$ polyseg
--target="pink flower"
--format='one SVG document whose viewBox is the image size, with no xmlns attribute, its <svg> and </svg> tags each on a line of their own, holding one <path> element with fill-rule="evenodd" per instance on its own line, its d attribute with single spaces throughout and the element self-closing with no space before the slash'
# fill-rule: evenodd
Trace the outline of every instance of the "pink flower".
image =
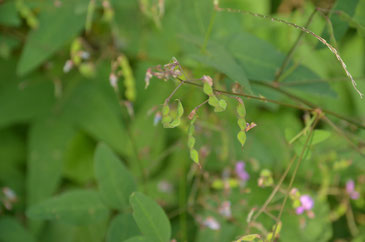
<svg viewBox="0 0 365 242">
<path fill-rule="evenodd" d="M 348 180 L 346 184 L 346 191 L 349 195 L 351 199 L 355 200 L 359 198 L 360 194 L 355 189 L 355 184 L 353 180 Z"/>
<path fill-rule="evenodd" d="M 248 180 L 250 176 L 249 175 L 245 170 L 245 163 L 242 161 L 240 161 L 236 163 L 236 165 L 235 170 L 237 175 L 242 181 L 246 181 Z"/>
<path fill-rule="evenodd" d="M 211 229 L 212 230 L 219 230 L 221 227 L 218 221 L 214 218 L 210 216 L 209 216 L 203 221 L 203 225 Z"/>
<path fill-rule="evenodd" d="M 312 198 L 308 195 L 303 195 L 300 197 L 300 201 L 301 205 L 296 209 L 296 213 L 298 214 L 302 214 L 305 211 L 309 211 L 313 208 L 314 204 L 314 202 Z"/>
</svg>

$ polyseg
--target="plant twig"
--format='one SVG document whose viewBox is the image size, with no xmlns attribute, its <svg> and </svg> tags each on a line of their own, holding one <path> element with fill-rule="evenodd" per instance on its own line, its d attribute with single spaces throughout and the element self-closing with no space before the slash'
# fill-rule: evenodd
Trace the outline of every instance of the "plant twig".
<svg viewBox="0 0 365 242">
<path fill-rule="evenodd" d="M 270 203 L 278 191 L 286 177 L 288 173 L 296 158 L 296 153 L 290 161 L 286 169 L 282 175 L 278 183 L 275 187 L 274 189 L 268 198 L 260 209 L 255 215 L 252 220 L 253 221 L 254 221 L 259 217 L 261 213 L 265 211 L 266 208 Z"/>
<path fill-rule="evenodd" d="M 285 58 L 279 70 L 278 71 L 275 76 L 274 82 L 278 82 L 283 72 L 289 63 L 295 51 L 300 44 L 305 32 L 301 31 L 297 39 L 292 47 Z M 313 19 L 313 18 L 317 12 L 317 9 L 315 9 L 310 16 L 307 22 L 304 27 L 304 28 L 308 28 Z"/>
<path fill-rule="evenodd" d="M 258 100 L 260 101 L 273 103 L 284 106 L 301 110 L 306 111 L 311 111 L 314 109 L 308 107 L 300 106 L 292 104 L 285 103 L 278 101 L 270 99 L 263 97 L 255 96 L 246 94 L 229 92 L 227 91 L 215 89 L 212 90 L 218 93 L 229 95 L 245 97 L 251 99 Z M 193 82 L 190 80 L 183 80 L 179 78 L 176 79 L 180 81 L 180 82 L 184 82 L 184 83 L 196 86 L 201 88 L 204 86 L 203 85 Z"/>
<path fill-rule="evenodd" d="M 365 158 L 365 154 L 362 151 L 351 139 L 344 131 L 329 119 L 325 116 L 323 116 L 322 119 L 327 123 L 339 134 L 344 137 L 346 141 L 350 144 L 351 147 L 355 150 L 362 156 Z"/>
<path fill-rule="evenodd" d="M 319 114 L 315 114 L 318 115 L 311 128 L 307 138 L 305 142 L 302 150 L 299 157 L 294 170 L 293 174 L 289 183 L 289 186 L 285 197 L 280 209 L 280 211 L 277 219 L 280 221 L 282 214 L 291 190 L 296 176 L 297 172 L 304 157 L 304 155 L 308 148 L 309 143 L 311 139 L 314 129 L 318 122 L 320 118 Z M 271 241 L 272 242 L 274 241 L 275 236 L 277 228 L 279 223 L 277 222 L 274 227 L 273 231 L 273 235 Z"/>
<path fill-rule="evenodd" d="M 312 103 L 293 94 L 277 86 L 267 82 L 254 80 L 249 81 L 253 84 L 265 86 L 275 90 L 283 94 L 308 106 L 312 108 L 312 110 L 317 109 L 321 109 L 323 112 L 335 117 L 346 121 L 360 128 L 365 129 L 365 124 L 360 123 L 354 120 L 337 113 L 327 109 L 323 108 L 320 107 Z"/>
<path fill-rule="evenodd" d="M 357 84 L 348 70 L 346 65 L 336 49 L 323 38 L 313 32 L 309 30 L 304 27 L 298 25 L 281 19 L 252 12 L 238 9 L 224 8 L 220 8 L 217 0 L 214 1 L 215 9 L 216 11 L 223 12 L 236 13 L 249 15 L 272 21 L 275 22 L 282 23 L 295 28 L 312 36 L 318 40 L 323 44 L 335 55 L 337 59 L 340 63 L 346 74 L 348 76 L 352 83 L 353 87 L 355 90 L 360 96 L 360 98 L 362 98 L 364 94 L 359 91 L 357 87 Z"/>
</svg>

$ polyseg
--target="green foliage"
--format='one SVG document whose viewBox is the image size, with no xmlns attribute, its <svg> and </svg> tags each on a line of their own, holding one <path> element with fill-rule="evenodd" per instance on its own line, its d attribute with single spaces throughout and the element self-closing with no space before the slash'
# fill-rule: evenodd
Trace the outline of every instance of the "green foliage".
<svg viewBox="0 0 365 242">
<path fill-rule="evenodd" d="M 107 205 L 111 208 L 115 209 L 122 210 L 127 208 L 129 203 L 129 196 L 135 191 L 136 187 L 133 176 L 129 173 L 127 169 L 111 150 L 111 149 L 104 144 L 100 144 L 97 148 L 95 154 L 95 164 L 94 162 L 95 175 L 98 182 L 101 196 Z"/>
<path fill-rule="evenodd" d="M 52 1 L 0 0 L 0 241 L 9 242 L 105 242 L 234 241 L 363 241 L 365 232 L 364 213 L 364 166 L 365 114 L 364 101 L 357 96 L 343 68 L 353 76 L 359 90 L 365 93 L 365 59 L 364 52 L 365 0 L 304 1 L 198 0 L 148 0 L 128 1 L 112 0 Z M 316 35 L 322 37 L 336 49 L 322 48 Z M 339 55 L 346 64 L 339 65 Z"/>
<path fill-rule="evenodd" d="M 154 201 L 150 198 L 141 193 L 137 192 L 131 195 L 130 200 L 133 210 L 133 216 L 136 222 L 138 227 L 143 234 L 151 241 L 155 241 L 166 242 L 170 240 L 171 234 L 171 228 L 170 223 L 166 215 L 161 207 Z"/>
<path fill-rule="evenodd" d="M 29 231 L 28 231 L 15 219 L 11 217 L 1 217 L 0 220 L 0 240 L 6 242 L 21 242 L 25 241 L 30 242 L 34 242 L 36 241 Z"/>
<path fill-rule="evenodd" d="M 135 222 L 132 215 L 130 214 L 120 214 L 115 217 L 111 222 L 107 235 L 107 242 L 112 242 L 125 241 L 132 238 L 133 237 L 139 235 L 140 231 Z"/>
<path fill-rule="evenodd" d="M 75 191 L 70 191 L 68 192 L 49 199 L 35 205 L 31 206 L 27 212 L 27 216 L 32 219 L 38 220 L 42 220 L 46 219 L 51 220 L 58 220 L 67 223 L 75 224 L 79 225 L 92 224 L 106 218 L 108 215 L 108 210 L 102 202 L 100 196 L 97 192 L 93 191 L 83 190 L 79 190 Z"/>
<path fill-rule="evenodd" d="M 43 12 L 39 17 L 39 27 L 31 31 L 30 36 L 29 36 L 17 68 L 17 73 L 21 75 L 25 75 L 41 64 L 57 51 L 71 40 L 81 31 L 85 24 L 86 8 L 87 0 L 79 1 L 75 6 L 73 1 L 63 1 L 61 6 L 57 8 L 53 7 L 48 10 Z M 52 30 L 58 30 L 55 32 Z"/>
</svg>

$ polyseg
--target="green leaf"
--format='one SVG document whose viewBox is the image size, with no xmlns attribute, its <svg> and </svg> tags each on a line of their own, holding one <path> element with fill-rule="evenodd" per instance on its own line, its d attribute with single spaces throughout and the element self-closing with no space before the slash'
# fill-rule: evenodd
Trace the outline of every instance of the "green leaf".
<svg viewBox="0 0 365 242">
<path fill-rule="evenodd" d="M 95 160 L 94 166 L 96 178 L 98 182 L 99 186 L 100 193 L 103 200 L 110 208 L 122 210 L 128 207 L 129 203 L 129 197 L 136 189 L 136 185 L 133 177 L 126 168 L 121 161 L 113 152 L 108 146 L 104 144 L 99 144 L 96 150 L 94 161 Z"/>
<path fill-rule="evenodd" d="M 343 12 L 340 12 L 339 14 L 341 19 L 349 24 L 349 26 L 350 26 L 357 29 L 360 34 L 364 37 L 365 37 L 365 26 L 361 24 L 361 22 L 356 19 L 353 18 L 347 14 Z"/>
<path fill-rule="evenodd" d="M 315 130 L 313 134 L 312 141 L 312 145 L 314 145 L 324 141 L 330 137 L 331 133 L 329 131 L 323 130 Z"/>
<path fill-rule="evenodd" d="M 199 164 L 199 155 L 197 150 L 195 149 L 191 149 L 190 152 L 190 157 L 195 163 Z"/>
<path fill-rule="evenodd" d="M 116 99 L 114 101 L 116 102 L 111 102 L 108 96 L 103 92 L 101 87 L 91 82 L 85 82 L 76 87 L 72 92 L 64 107 L 64 116 L 68 118 L 84 131 L 97 140 L 102 141 L 106 143 L 119 153 L 125 154 L 130 152 L 128 135 L 123 125 L 121 118 L 120 107 Z"/>
<path fill-rule="evenodd" d="M 261 237 L 261 235 L 257 234 L 249 234 L 251 235 L 246 235 L 241 237 L 237 240 L 234 242 L 248 241 L 252 241 L 256 239 L 260 239 Z"/>
<path fill-rule="evenodd" d="M 237 135 L 237 137 L 239 141 L 240 142 L 242 147 L 243 147 L 246 141 L 246 135 L 245 131 L 242 131 L 241 129 Z"/>
<path fill-rule="evenodd" d="M 27 168 L 27 199 L 28 205 L 32 205 L 49 197 L 56 191 L 61 179 L 64 155 L 68 143 L 74 135 L 74 131 L 70 123 L 66 121 L 61 117 L 56 116 L 54 117 L 47 117 L 32 124 L 29 133 L 29 141 Z"/>
<path fill-rule="evenodd" d="M 2 60 L 0 57 L 0 70 L 1 74 L 0 83 L 0 114 L 0 127 L 6 126 L 13 123 L 17 123 L 27 121 L 43 115 L 50 110 L 54 102 L 54 85 L 47 79 L 39 75 L 35 75 L 31 77 L 25 82 L 18 81 L 15 75 L 15 66 L 16 62 L 12 59 L 8 60 Z"/>
<path fill-rule="evenodd" d="M 27 216 L 32 219 L 37 220 L 58 220 L 62 222 L 67 223 L 79 225 L 83 225 L 92 224 L 96 222 L 100 221 L 104 219 L 108 216 L 109 212 L 101 200 L 99 193 L 95 191 L 83 190 L 77 190 L 75 191 L 70 191 L 54 197 L 32 206 L 27 211 Z"/>
<path fill-rule="evenodd" d="M 167 216 L 164 211 L 155 201 L 141 193 L 137 192 L 132 194 L 130 198 L 130 202 L 133 208 L 133 216 L 139 228 L 142 233 L 153 241 L 164 242 L 169 242 L 171 235 L 171 226 Z"/>
<path fill-rule="evenodd" d="M 19 26 L 21 23 L 21 21 L 18 15 L 15 3 L 15 1 L 6 1 L 8 2 L 3 2 L 0 6 L 0 24 L 10 26 Z"/>
<path fill-rule="evenodd" d="M 107 235 L 106 241 L 109 242 L 117 242 L 124 241 L 134 236 L 136 236 L 140 234 L 140 232 L 131 214 L 120 214 L 117 216 L 112 220 L 108 230 Z"/>
<path fill-rule="evenodd" d="M 40 65 L 62 47 L 76 37 L 85 25 L 87 1 L 83 0 L 76 3 L 70 0 L 63 1 L 60 7 L 51 7 L 46 11 L 42 11 L 39 17 L 39 24 L 38 28 L 31 31 L 29 35 L 17 67 L 17 73 L 20 75 L 25 75 Z"/>
<path fill-rule="evenodd" d="M 124 241 L 126 242 L 147 242 L 152 241 L 148 238 L 143 236 L 137 236 L 132 238 L 131 238 L 127 240 Z"/>
<path fill-rule="evenodd" d="M 81 226 L 73 227 L 76 228 L 73 240 L 73 242 L 104 242 L 105 240 L 105 235 L 107 231 L 109 219 L 107 217 L 95 223 Z"/>
<path fill-rule="evenodd" d="M 347 22 L 344 22 L 338 14 L 334 13 L 332 13 L 330 17 L 330 20 L 332 24 L 333 28 L 333 33 L 336 40 L 339 41 L 344 37 L 349 26 Z M 356 8 L 359 2 L 359 0 L 337 0 L 335 5 L 332 9 L 332 11 L 340 11 L 345 13 L 349 16 L 351 17 L 355 14 Z M 330 35 L 328 30 L 327 28 L 323 35 L 324 38 L 330 42 Z M 326 48 L 325 47 L 324 45 L 320 44 L 322 48 Z"/>
<path fill-rule="evenodd" d="M 63 173 L 67 178 L 77 183 L 84 184 L 91 181 L 94 177 L 94 161 L 93 155 L 96 145 L 94 140 L 93 140 L 85 134 L 80 131 L 72 140 L 65 153 L 65 162 L 64 166 Z"/>
<path fill-rule="evenodd" d="M 232 81 L 240 83 L 244 89 L 245 93 L 251 93 L 251 87 L 245 72 L 228 50 L 227 50 L 221 45 L 217 43 L 210 41 L 207 47 L 207 53 L 203 55 L 197 55 L 195 54 L 191 56 L 197 60 L 210 67 L 214 68 L 219 71 L 228 76 Z"/>
<path fill-rule="evenodd" d="M 35 242 L 36 240 L 15 218 L 11 217 L 3 216 L 0 219 L 0 241 L 3 242 Z"/>
</svg>

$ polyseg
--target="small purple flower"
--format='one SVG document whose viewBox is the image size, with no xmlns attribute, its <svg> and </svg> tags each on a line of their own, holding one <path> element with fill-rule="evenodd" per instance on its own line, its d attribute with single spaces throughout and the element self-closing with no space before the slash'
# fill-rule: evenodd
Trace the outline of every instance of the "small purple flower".
<svg viewBox="0 0 365 242">
<path fill-rule="evenodd" d="M 313 208 L 314 204 L 314 202 L 312 198 L 308 195 L 303 195 L 300 197 L 300 201 L 301 205 L 296 209 L 296 213 L 298 214 L 302 214 L 305 211 L 309 211 Z"/>
<path fill-rule="evenodd" d="M 248 180 L 250 176 L 249 175 L 245 170 L 245 163 L 242 161 L 240 161 L 236 163 L 236 165 L 235 170 L 237 175 L 242 181 L 246 181 Z"/>
<path fill-rule="evenodd" d="M 355 184 L 353 180 L 348 180 L 346 184 L 346 191 L 349 195 L 351 199 L 355 200 L 359 198 L 360 194 L 355 189 Z"/>
<path fill-rule="evenodd" d="M 209 216 L 203 221 L 203 225 L 211 229 L 212 230 L 219 230 L 221 227 L 218 221 L 214 218 L 210 216 Z"/>
<path fill-rule="evenodd" d="M 162 118 L 161 112 L 158 111 L 158 113 L 157 111 L 154 117 L 154 122 L 153 123 L 155 127 L 158 123 L 159 123 Z"/>
</svg>

